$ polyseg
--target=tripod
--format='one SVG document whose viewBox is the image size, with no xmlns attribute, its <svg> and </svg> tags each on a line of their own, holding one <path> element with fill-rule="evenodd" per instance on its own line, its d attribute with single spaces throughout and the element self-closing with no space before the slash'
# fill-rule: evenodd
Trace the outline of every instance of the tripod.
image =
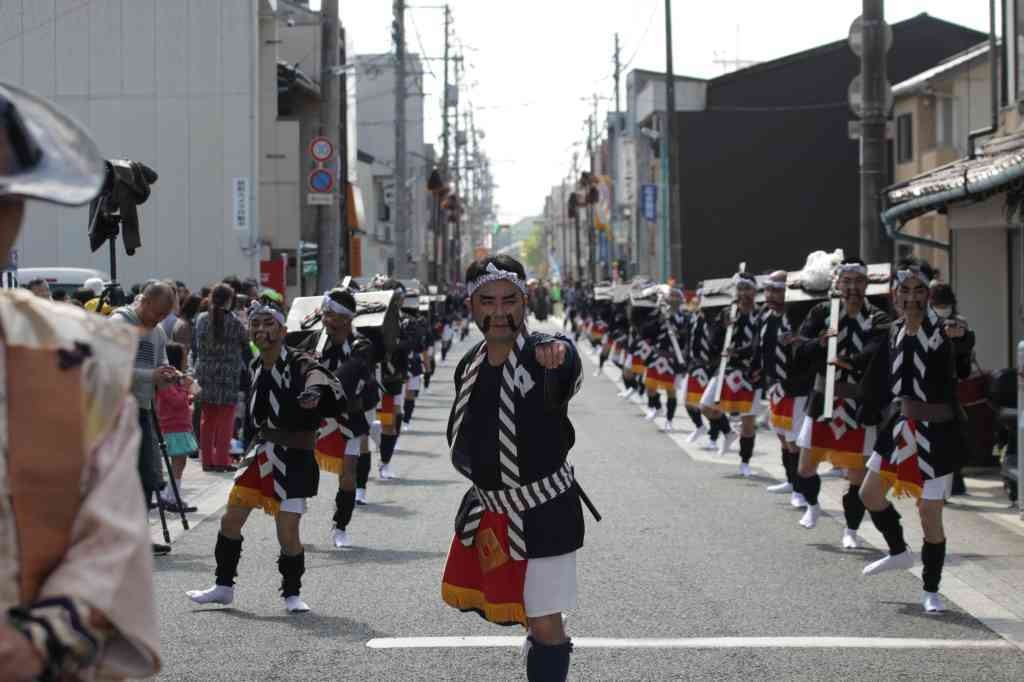
<svg viewBox="0 0 1024 682">
<path fill-rule="evenodd" d="M 189 530 L 189 524 L 186 515 L 185 508 L 174 474 L 163 433 L 159 425 L 159 421 L 154 412 L 153 419 L 154 432 L 167 471 L 169 483 L 181 518 L 182 524 L 184 530 Z M 165 541 L 169 543 L 170 539 L 163 504 L 158 495 L 158 505 Z"/>
</svg>

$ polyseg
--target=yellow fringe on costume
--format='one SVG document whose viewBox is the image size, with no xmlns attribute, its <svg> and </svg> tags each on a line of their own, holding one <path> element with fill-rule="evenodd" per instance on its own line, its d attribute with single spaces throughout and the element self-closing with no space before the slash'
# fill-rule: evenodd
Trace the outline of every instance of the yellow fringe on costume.
<svg viewBox="0 0 1024 682">
<path fill-rule="evenodd" d="M 395 412 L 384 412 L 378 411 L 377 414 L 378 419 L 381 423 L 382 426 L 393 426 L 395 422 Z"/>
<path fill-rule="evenodd" d="M 453 586 L 442 582 L 442 599 L 449 605 L 460 610 L 473 610 L 483 613 L 486 620 L 496 623 L 520 623 L 523 627 L 527 627 L 527 621 L 524 607 L 520 604 L 513 603 L 507 604 L 492 604 L 487 602 L 484 594 L 480 591 L 467 588 Z"/>
<path fill-rule="evenodd" d="M 920 500 L 923 494 L 922 488 L 911 482 L 899 480 L 896 472 L 883 470 L 878 475 L 891 486 L 890 490 L 895 497 L 900 498 L 912 498 Z"/>
<path fill-rule="evenodd" d="M 770 418 L 770 424 L 774 427 L 788 432 L 792 430 L 792 426 L 793 422 L 792 417 L 784 415 L 776 415 L 775 413 L 771 413 Z"/>
<path fill-rule="evenodd" d="M 644 386 L 649 390 L 656 390 L 673 391 L 675 387 L 675 381 L 665 381 L 649 377 L 644 379 Z"/>
<path fill-rule="evenodd" d="M 228 505 L 254 509 L 260 508 L 266 513 L 272 516 L 276 517 L 278 510 L 279 512 L 280 502 L 274 498 L 269 498 L 263 495 L 259 490 L 236 485 L 232 487 L 229 496 Z"/>
<path fill-rule="evenodd" d="M 723 399 L 719 404 L 714 406 L 719 410 L 725 413 L 735 413 L 746 414 L 752 411 L 753 405 L 753 401 L 731 401 Z"/>
<path fill-rule="evenodd" d="M 343 458 L 328 455 L 316 449 L 315 454 L 316 460 L 321 471 L 334 474 L 341 474 L 343 467 Z"/>
<path fill-rule="evenodd" d="M 695 407 L 699 408 L 703 396 L 703 392 L 687 392 L 685 400 L 685 405 L 689 407 Z"/>
<path fill-rule="evenodd" d="M 836 468 L 846 469 L 861 470 L 865 469 L 865 461 L 864 457 L 861 453 L 841 451 L 827 448 L 811 448 L 810 453 L 812 460 L 815 464 L 825 461 L 830 461 Z"/>
</svg>

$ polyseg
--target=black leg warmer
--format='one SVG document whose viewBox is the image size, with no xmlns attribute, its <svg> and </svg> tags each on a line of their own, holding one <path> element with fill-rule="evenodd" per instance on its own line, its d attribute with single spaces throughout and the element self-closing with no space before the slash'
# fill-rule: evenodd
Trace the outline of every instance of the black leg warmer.
<svg viewBox="0 0 1024 682">
<path fill-rule="evenodd" d="M 702 416 L 699 410 L 691 407 L 687 407 L 686 410 L 691 420 L 696 428 L 700 428 L 703 424 Z"/>
<path fill-rule="evenodd" d="M 819 475 L 815 474 L 810 477 L 801 477 L 799 483 L 799 490 L 804 496 L 809 505 L 817 505 L 821 486 L 821 480 Z"/>
<path fill-rule="evenodd" d="M 755 437 L 753 436 L 745 437 L 747 436 L 741 436 L 739 443 L 739 453 L 742 462 L 749 463 L 752 457 L 755 443 Z"/>
<path fill-rule="evenodd" d="M 360 453 L 358 460 L 356 472 L 356 487 L 362 489 L 366 488 L 371 468 L 371 453 L 368 451 Z"/>
<path fill-rule="evenodd" d="M 871 518 L 878 531 L 882 534 L 887 544 L 890 555 L 902 554 L 907 549 L 900 520 L 900 516 L 891 503 L 881 512 L 870 511 Z"/>
<path fill-rule="evenodd" d="M 350 522 L 353 515 L 355 504 L 355 491 L 346 491 L 340 488 L 335 497 L 336 509 L 333 519 L 336 527 L 340 530 L 345 530 Z"/>
<path fill-rule="evenodd" d="M 669 397 L 666 402 L 666 418 L 668 421 L 672 421 L 675 415 L 677 408 L 678 403 L 676 397 Z"/>
<path fill-rule="evenodd" d="M 390 462 L 395 449 L 398 437 L 397 435 L 392 435 L 384 434 L 381 436 L 380 453 L 381 462 L 385 464 Z"/>
<path fill-rule="evenodd" d="M 411 420 L 414 408 L 415 408 L 415 399 L 410 399 L 406 398 L 403 408 L 403 420 L 405 424 L 409 424 Z"/>
<path fill-rule="evenodd" d="M 796 490 L 799 477 L 797 472 L 798 468 L 799 456 L 799 452 L 789 452 L 784 446 L 782 453 L 782 462 L 786 473 L 787 481 L 794 486 L 794 490 Z"/>
<path fill-rule="evenodd" d="M 718 427 L 719 431 L 724 434 L 728 434 L 732 432 L 731 426 L 729 420 L 727 416 L 723 414 L 716 420 Z"/>
<path fill-rule="evenodd" d="M 946 552 L 946 542 L 934 543 L 924 541 L 922 546 L 921 555 L 923 567 L 922 572 L 923 589 L 927 592 L 938 593 Z"/>
<path fill-rule="evenodd" d="M 846 527 L 851 530 L 858 530 L 860 525 L 863 520 L 866 510 L 860 496 L 860 486 L 851 483 L 848 488 L 847 492 L 843 495 L 842 501 L 846 520 Z"/>
<path fill-rule="evenodd" d="M 558 645 L 542 645 L 529 636 L 530 647 L 527 656 L 527 682 L 563 682 L 567 679 L 571 652 L 573 648 L 571 640 Z"/>
<path fill-rule="evenodd" d="M 244 537 L 236 540 L 230 539 L 218 532 L 214 553 L 217 566 L 215 574 L 216 578 L 215 584 L 230 587 L 234 586 L 234 579 L 237 575 L 237 568 L 240 558 Z"/>
<path fill-rule="evenodd" d="M 653 401 L 653 405 L 656 409 L 660 410 L 662 406 L 661 397 L 660 393 L 655 393 L 652 399 Z"/>
<path fill-rule="evenodd" d="M 282 577 L 281 589 L 282 597 L 286 598 L 299 595 L 301 587 L 301 578 L 305 571 L 304 558 L 304 551 L 299 554 L 292 556 L 280 554 L 278 560 L 278 567 Z"/>
</svg>

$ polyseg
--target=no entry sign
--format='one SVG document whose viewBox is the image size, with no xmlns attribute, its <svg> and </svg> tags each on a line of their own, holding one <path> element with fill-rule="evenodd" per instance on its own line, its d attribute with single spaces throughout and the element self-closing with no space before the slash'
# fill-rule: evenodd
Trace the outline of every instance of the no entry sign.
<svg viewBox="0 0 1024 682">
<path fill-rule="evenodd" d="M 334 146 L 328 138 L 322 136 L 313 138 L 310 143 L 309 150 L 312 157 L 318 162 L 324 162 L 330 159 L 334 153 Z"/>
</svg>

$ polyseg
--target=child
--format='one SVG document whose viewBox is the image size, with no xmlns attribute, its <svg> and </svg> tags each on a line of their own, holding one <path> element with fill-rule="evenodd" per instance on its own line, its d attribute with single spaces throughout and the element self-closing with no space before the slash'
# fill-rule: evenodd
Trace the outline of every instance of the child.
<svg viewBox="0 0 1024 682">
<path fill-rule="evenodd" d="M 185 511 L 196 511 L 195 507 L 185 502 L 182 489 L 182 477 L 189 455 L 199 450 L 193 431 L 191 397 L 198 392 L 199 385 L 187 380 L 159 389 L 156 393 L 156 412 L 167 449 L 167 454 L 171 459 L 173 474 Z M 185 371 L 187 362 L 184 345 L 169 342 L 166 347 L 168 361 L 181 372 Z M 172 511 L 178 511 L 177 502 L 171 485 L 165 485 L 161 493 L 161 500 L 165 507 Z"/>
</svg>

